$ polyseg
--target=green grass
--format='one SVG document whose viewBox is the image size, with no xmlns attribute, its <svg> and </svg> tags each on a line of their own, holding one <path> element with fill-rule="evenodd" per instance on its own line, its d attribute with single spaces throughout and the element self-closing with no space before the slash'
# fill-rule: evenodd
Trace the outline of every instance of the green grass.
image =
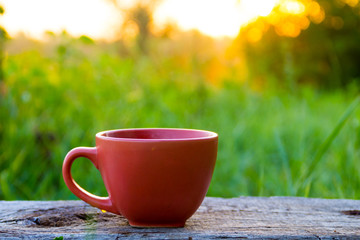
<svg viewBox="0 0 360 240">
<path fill-rule="evenodd" d="M 62 161 L 68 151 L 77 146 L 94 146 L 94 134 L 109 129 L 147 127 L 169 127 L 192 128 L 211 130 L 219 133 L 219 149 L 217 163 L 208 196 L 232 197 L 242 195 L 262 196 L 285 195 L 332 198 L 360 198 L 360 113 L 352 102 L 356 99 L 356 89 L 341 90 L 325 92 L 301 85 L 291 92 L 273 87 L 273 83 L 259 91 L 252 90 L 250 84 L 239 83 L 234 75 L 215 86 L 207 82 L 202 70 L 207 63 L 199 56 L 186 56 L 183 61 L 177 54 L 143 56 L 139 55 L 119 56 L 114 49 L 101 50 L 95 45 L 83 45 L 73 43 L 47 54 L 35 49 L 8 55 L 6 62 L 6 77 L 0 104 L 0 199 L 77 199 L 66 187 L 61 176 Z M 88 160 L 82 159 L 73 165 L 73 175 L 80 184 L 94 194 L 107 195 L 100 176 Z"/>
</svg>

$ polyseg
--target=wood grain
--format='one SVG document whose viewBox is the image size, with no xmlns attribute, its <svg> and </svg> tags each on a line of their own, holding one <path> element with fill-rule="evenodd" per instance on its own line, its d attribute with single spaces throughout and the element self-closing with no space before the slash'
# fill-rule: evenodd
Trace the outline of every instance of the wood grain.
<svg viewBox="0 0 360 240">
<path fill-rule="evenodd" d="M 108 213 L 104 213 L 99 210 L 88 205 L 81 201 L 0 201 L 0 239 L 53 239 L 61 236 L 65 239 L 116 239 L 127 238 L 134 239 L 138 238 L 155 239 L 217 239 L 221 238 L 270 239 L 360 239 L 360 200 L 328 199 L 313 199 L 289 197 L 272 197 L 268 198 L 254 197 L 244 197 L 229 199 L 207 197 L 196 213 L 187 222 L 185 228 L 131 228 L 124 217 Z"/>
</svg>

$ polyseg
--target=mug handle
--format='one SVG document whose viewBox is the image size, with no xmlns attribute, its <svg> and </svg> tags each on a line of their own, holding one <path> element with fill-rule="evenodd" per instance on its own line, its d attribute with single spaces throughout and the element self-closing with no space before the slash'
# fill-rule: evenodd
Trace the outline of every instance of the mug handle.
<svg viewBox="0 0 360 240">
<path fill-rule="evenodd" d="M 91 205 L 100 209 L 117 214 L 118 213 L 113 205 L 111 200 L 109 196 L 107 197 L 100 197 L 92 194 L 87 191 L 78 185 L 72 177 L 71 172 L 71 168 L 74 160 L 80 157 L 84 157 L 89 159 L 94 165 L 98 170 L 97 153 L 97 147 L 77 147 L 68 152 L 64 160 L 62 170 L 64 180 L 67 186 L 73 194 L 82 200 Z"/>
</svg>

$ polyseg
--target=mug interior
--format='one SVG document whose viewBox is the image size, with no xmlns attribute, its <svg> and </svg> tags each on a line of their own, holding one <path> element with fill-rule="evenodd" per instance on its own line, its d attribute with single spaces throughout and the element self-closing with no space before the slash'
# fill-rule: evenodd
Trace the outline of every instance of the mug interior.
<svg viewBox="0 0 360 240">
<path fill-rule="evenodd" d="M 217 134 L 213 132 L 200 130 L 186 129 L 168 129 L 162 128 L 158 129 L 154 128 L 150 128 L 146 129 L 126 129 L 107 131 L 99 133 L 98 136 L 107 138 L 116 139 L 132 139 L 137 140 L 135 139 L 144 140 L 149 139 L 164 140 L 197 139 L 212 138 L 217 136 Z"/>
</svg>

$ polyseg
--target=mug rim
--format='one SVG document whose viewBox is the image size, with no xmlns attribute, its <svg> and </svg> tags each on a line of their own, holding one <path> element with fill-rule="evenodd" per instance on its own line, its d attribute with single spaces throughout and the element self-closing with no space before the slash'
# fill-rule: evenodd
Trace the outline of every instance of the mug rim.
<svg viewBox="0 0 360 240">
<path fill-rule="evenodd" d="M 112 141 L 131 142 L 162 142 L 167 141 L 165 142 L 172 141 L 197 141 L 201 140 L 214 139 L 218 138 L 218 134 L 212 131 L 195 129 L 179 128 L 122 128 L 124 129 L 119 129 L 107 130 L 99 132 L 96 134 L 96 138 L 98 138 L 104 140 Z M 145 131 L 143 130 L 148 131 L 164 131 L 162 130 L 168 131 L 166 130 L 175 131 L 182 131 L 202 133 L 206 134 L 208 135 L 197 137 L 190 137 L 168 138 L 142 138 L 120 137 L 115 137 L 105 136 L 105 134 L 118 132 L 135 131 Z"/>
</svg>

